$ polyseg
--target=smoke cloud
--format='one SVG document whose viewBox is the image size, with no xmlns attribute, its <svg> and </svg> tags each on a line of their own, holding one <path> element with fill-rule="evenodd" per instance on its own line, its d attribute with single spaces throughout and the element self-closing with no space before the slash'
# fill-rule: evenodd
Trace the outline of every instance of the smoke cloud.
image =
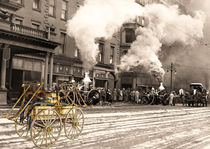
<svg viewBox="0 0 210 149">
<path fill-rule="evenodd" d="M 144 7 L 143 13 L 145 17 L 149 19 L 149 25 L 143 28 L 139 27 L 136 31 L 137 38 L 135 42 L 131 46 L 131 47 L 128 51 L 127 55 L 122 57 L 121 62 L 120 69 L 129 69 L 138 65 L 143 65 L 150 73 L 158 75 L 162 79 L 164 74 L 165 73 L 161 63 L 159 57 L 161 51 L 162 45 L 171 46 L 175 44 L 186 46 L 194 46 L 203 36 L 203 29 L 205 17 L 204 13 L 200 11 L 196 11 L 193 16 L 189 15 L 181 14 L 180 10 L 179 10 L 177 5 L 170 6 L 166 6 L 161 4 L 151 4 Z"/>
<path fill-rule="evenodd" d="M 138 16 L 142 14 L 142 7 L 133 0 L 86 0 L 83 7 L 82 5 L 79 10 L 75 14 L 72 19 L 68 21 L 67 26 L 67 31 L 68 35 L 73 36 L 76 42 L 77 46 L 80 50 L 81 56 L 85 70 L 89 70 L 97 63 L 96 58 L 99 52 L 98 48 L 98 44 L 96 41 L 97 38 L 102 38 L 107 39 L 111 38 L 114 33 L 117 32 L 123 23 L 134 19 Z"/>
</svg>

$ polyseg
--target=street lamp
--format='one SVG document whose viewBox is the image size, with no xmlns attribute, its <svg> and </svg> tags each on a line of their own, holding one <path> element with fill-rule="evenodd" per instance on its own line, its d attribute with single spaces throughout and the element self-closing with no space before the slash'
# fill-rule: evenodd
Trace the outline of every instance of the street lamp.
<svg viewBox="0 0 210 149">
<path fill-rule="evenodd" d="M 173 63 L 171 63 L 170 68 L 167 68 L 167 72 L 171 71 L 170 72 L 170 93 L 172 91 L 173 83 L 173 74 L 176 74 L 176 68 L 175 68 Z"/>
</svg>

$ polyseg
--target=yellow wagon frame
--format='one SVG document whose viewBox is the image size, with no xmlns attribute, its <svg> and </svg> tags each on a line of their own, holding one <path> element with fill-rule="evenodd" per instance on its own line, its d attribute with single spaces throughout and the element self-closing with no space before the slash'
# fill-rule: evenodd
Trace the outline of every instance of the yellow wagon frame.
<svg viewBox="0 0 210 149">
<path fill-rule="evenodd" d="M 85 107 L 87 106 L 84 100 L 79 92 L 77 88 L 77 83 L 67 84 L 60 84 L 59 87 L 61 88 L 59 92 L 62 92 L 67 103 L 64 107 L 60 101 L 60 97 L 58 93 L 56 97 L 54 94 L 50 95 L 58 100 L 51 99 L 47 99 L 47 103 L 41 103 L 33 107 L 32 108 L 33 104 L 30 105 L 31 102 L 34 103 L 34 99 L 38 97 L 38 94 L 43 93 L 47 97 L 46 92 L 41 89 L 44 83 L 29 83 L 21 85 L 24 89 L 23 88 L 23 92 L 9 112 L 1 116 L 15 122 L 15 126 L 16 132 L 20 137 L 26 138 L 30 137 L 28 135 L 30 129 L 31 139 L 36 146 L 40 148 L 47 148 L 53 145 L 58 139 L 60 135 L 63 125 L 66 137 L 72 140 L 78 138 L 81 133 L 83 129 L 84 123 L 84 115 L 81 109 L 78 108 L 76 103 L 70 98 L 68 94 L 72 91 L 76 96 L 76 100 L 78 101 L 80 96 L 80 98 L 84 104 L 83 106 Z M 20 107 L 17 113 L 12 116 L 12 112 L 17 106 L 21 101 Z M 65 87 L 70 86 L 72 87 L 66 93 Z M 31 95 L 30 99 L 26 102 L 26 98 L 29 94 Z M 21 121 L 20 116 L 24 111 L 24 117 Z M 51 106 L 47 105 L 49 103 L 55 103 Z M 30 120 L 25 119 L 30 115 Z M 28 91 L 32 87 L 34 91 Z M 33 110 L 29 114 L 29 109 Z M 81 106 L 80 102 L 77 103 Z M 71 102 L 70 104 L 69 99 Z M 32 123 L 27 122 L 29 121 Z"/>
</svg>

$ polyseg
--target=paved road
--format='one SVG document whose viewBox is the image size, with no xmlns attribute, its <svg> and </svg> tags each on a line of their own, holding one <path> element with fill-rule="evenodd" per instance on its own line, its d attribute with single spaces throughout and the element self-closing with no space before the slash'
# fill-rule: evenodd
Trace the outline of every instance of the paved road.
<svg viewBox="0 0 210 149">
<path fill-rule="evenodd" d="M 64 131 L 58 141 L 53 148 L 60 149 L 66 148 L 77 149 L 125 149 L 202 149 L 210 149 L 210 107 L 182 107 L 181 105 L 173 107 L 169 106 L 140 106 L 121 104 L 115 104 L 112 106 L 97 107 L 84 109 L 85 117 L 85 126 L 82 134 L 77 140 L 71 141 L 65 138 Z M 18 137 L 14 130 L 14 124 L 10 121 L 0 118 L 0 149 L 24 149 L 35 148 L 31 140 L 27 141 Z M 0 113 L 4 112 L 7 108 L 0 107 Z"/>
</svg>

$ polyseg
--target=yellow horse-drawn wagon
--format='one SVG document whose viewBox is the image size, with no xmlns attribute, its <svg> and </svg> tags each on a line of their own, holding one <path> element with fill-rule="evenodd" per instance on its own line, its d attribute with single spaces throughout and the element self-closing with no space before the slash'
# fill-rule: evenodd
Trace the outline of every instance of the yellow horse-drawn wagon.
<svg viewBox="0 0 210 149">
<path fill-rule="evenodd" d="M 58 89 L 50 92 L 46 92 L 42 90 L 43 84 L 34 83 L 30 83 L 26 84 L 23 84 L 23 90 L 24 90 L 22 94 L 17 101 L 8 114 L 2 116 L 15 122 L 15 126 L 16 132 L 19 136 L 26 139 L 31 137 L 31 139 L 36 146 L 42 148 L 47 148 L 53 145 L 57 141 L 60 136 L 63 127 L 64 127 L 64 131 L 67 138 L 71 140 L 78 138 L 81 133 L 83 129 L 84 123 L 84 115 L 82 111 L 75 103 L 75 99 L 71 99 L 67 93 L 72 92 L 78 99 L 78 97 L 82 98 L 76 88 L 76 84 L 70 84 L 60 85 Z M 20 102 L 20 106 L 18 111 L 14 113 L 14 109 L 16 108 Z M 83 105 L 86 106 L 85 102 Z M 67 90 L 67 85 L 69 87 Z"/>
</svg>

